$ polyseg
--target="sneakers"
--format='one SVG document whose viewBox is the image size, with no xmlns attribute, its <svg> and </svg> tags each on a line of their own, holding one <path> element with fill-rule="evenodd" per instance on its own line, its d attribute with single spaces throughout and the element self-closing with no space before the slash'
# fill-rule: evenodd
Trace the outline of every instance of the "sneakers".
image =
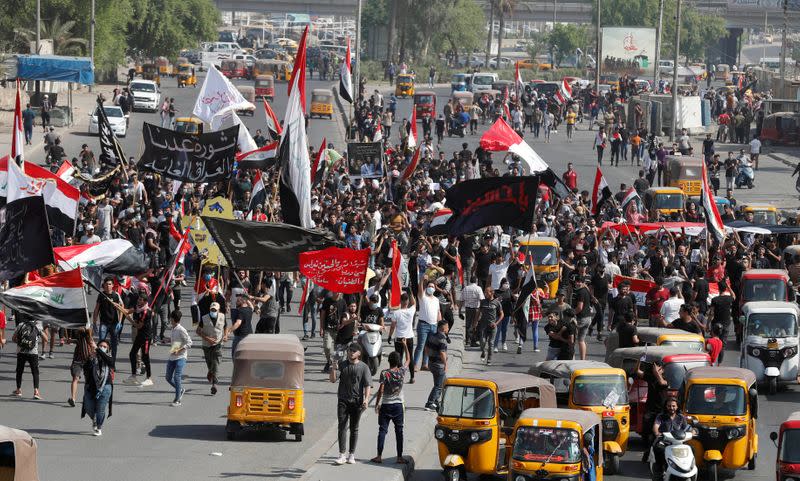
<svg viewBox="0 0 800 481">
<path fill-rule="evenodd" d="M 141 382 L 140 386 L 144 387 L 148 386 L 152 386 L 154 384 L 152 380 L 149 378 L 148 378 Z"/>
<path fill-rule="evenodd" d="M 182 404 L 180 400 L 176 400 L 171 403 L 172 408 L 173 407 L 180 407 Z"/>
<path fill-rule="evenodd" d="M 140 385 L 140 381 L 138 379 L 135 375 L 131 375 L 123 381 L 124 384 L 129 385 Z"/>
<path fill-rule="evenodd" d="M 348 458 L 345 453 L 340 453 L 339 457 L 334 461 L 335 466 L 336 465 L 341 465 L 345 464 L 348 460 Z"/>
<path fill-rule="evenodd" d="M 516 354 L 521 354 L 522 352 L 522 346 L 518 346 L 517 349 Z"/>
<path fill-rule="evenodd" d="M 212 385 L 211 389 L 210 390 L 211 395 L 216 395 L 217 391 L 217 389 L 216 385 Z"/>
<path fill-rule="evenodd" d="M 99 428 L 95 427 L 93 433 L 94 436 L 102 436 L 102 430 Z"/>
<path fill-rule="evenodd" d="M 47 358 L 52 359 L 54 359 L 54 355 L 53 352 L 49 352 L 47 355 Z"/>
<path fill-rule="evenodd" d="M 499 351 L 497 347 L 494 347 L 493 351 L 496 353 L 499 352 Z"/>
<path fill-rule="evenodd" d="M 347 458 L 347 463 L 350 464 L 355 464 L 356 462 L 354 455 L 354 453 L 350 453 Z"/>
<path fill-rule="evenodd" d="M 480 358 L 481 359 L 483 360 L 485 358 L 485 354 L 482 350 Z"/>
<path fill-rule="evenodd" d="M 540 349 L 536 348 L 534 348 L 534 352 L 540 352 Z"/>
<path fill-rule="evenodd" d="M 73 401 L 73 398 L 68 398 L 68 401 L 67 401 L 71 408 L 76 406 L 74 399 Z"/>
<path fill-rule="evenodd" d="M 426 404 L 424 408 L 426 412 L 427 411 L 429 412 L 433 412 L 437 411 L 437 406 L 434 404 Z"/>
<path fill-rule="evenodd" d="M 508 350 L 507 344 L 504 342 L 502 345 L 502 350 L 503 352 L 507 352 Z"/>
<path fill-rule="evenodd" d="M 486 361 L 486 365 L 488 366 L 491 365 L 491 360 L 487 359 Z"/>
</svg>

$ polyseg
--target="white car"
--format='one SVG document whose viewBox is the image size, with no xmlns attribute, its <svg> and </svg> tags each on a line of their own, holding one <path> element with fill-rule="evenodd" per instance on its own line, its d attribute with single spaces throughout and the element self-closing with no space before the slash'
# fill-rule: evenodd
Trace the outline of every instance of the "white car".
<svg viewBox="0 0 800 481">
<path fill-rule="evenodd" d="M 160 92 L 156 82 L 149 80 L 134 80 L 129 86 L 129 90 L 133 95 L 133 111 L 142 110 L 157 111 L 160 106 Z"/>
<path fill-rule="evenodd" d="M 513 63 L 510 58 L 506 57 L 500 57 L 500 69 L 508 68 L 513 65 Z M 497 69 L 497 57 L 492 57 L 489 62 L 489 67 L 493 69 Z"/>
<path fill-rule="evenodd" d="M 119 137 L 125 137 L 127 132 L 127 120 L 119 106 L 107 105 L 103 107 L 112 130 L 115 135 Z M 99 135 L 99 131 L 97 111 L 96 109 L 95 112 L 91 114 L 91 117 L 88 131 L 90 135 Z"/>
</svg>

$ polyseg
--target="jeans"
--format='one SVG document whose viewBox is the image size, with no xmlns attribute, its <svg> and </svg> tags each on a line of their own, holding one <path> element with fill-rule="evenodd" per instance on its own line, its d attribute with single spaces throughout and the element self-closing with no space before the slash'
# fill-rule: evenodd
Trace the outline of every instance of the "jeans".
<svg viewBox="0 0 800 481">
<path fill-rule="evenodd" d="M 412 369 L 417 366 L 421 356 L 423 365 L 427 364 L 428 360 L 428 356 L 424 354 L 424 349 L 428 336 L 437 333 L 437 328 L 436 324 L 430 324 L 424 321 L 420 320 L 417 327 L 417 333 L 418 343 L 414 352 L 413 364 L 410 369 Z"/>
<path fill-rule="evenodd" d="M 493 349 L 493 341 L 496 336 L 497 332 L 497 325 L 492 326 L 488 325 L 484 328 L 479 327 L 479 331 L 481 336 L 480 343 L 481 351 L 483 356 L 486 356 L 487 360 L 491 360 Z"/>
<path fill-rule="evenodd" d="M 83 407 L 87 415 L 95 421 L 98 429 L 102 428 L 102 426 L 106 417 L 106 408 L 113 392 L 113 388 L 111 384 L 106 384 L 96 395 L 89 392 L 88 386 L 85 387 L 83 402 Z"/>
<path fill-rule="evenodd" d="M 309 336 L 314 337 L 317 329 L 316 308 L 315 303 L 307 301 L 304 307 L 302 314 L 302 318 L 303 330 L 304 336 Z M 311 327 L 310 332 L 308 328 L 309 318 L 311 322 Z"/>
<path fill-rule="evenodd" d="M 398 458 L 402 457 L 403 453 L 403 436 L 404 414 L 404 407 L 402 403 L 394 403 L 392 404 L 383 404 L 380 408 L 378 418 L 379 430 L 377 444 L 377 455 L 381 457 L 384 449 L 385 438 L 388 432 L 389 421 L 393 422 L 396 440 Z"/>
<path fill-rule="evenodd" d="M 286 308 L 288 313 L 292 299 L 293 295 L 293 290 L 291 281 L 280 281 L 278 288 L 278 300 L 281 308 Z"/>
<path fill-rule="evenodd" d="M 434 405 L 438 406 L 442 391 L 444 382 L 446 378 L 445 366 L 443 364 L 433 363 L 429 365 L 430 372 L 432 373 L 434 383 L 428 398 L 426 405 Z"/>
<path fill-rule="evenodd" d="M 30 143 L 32 138 L 33 132 L 33 126 L 32 124 L 30 125 L 24 125 L 24 134 L 26 143 Z"/>
<path fill-rule="evenodd" d="M 122 329 L 122 324 L 118 322 L 112 325 L 100 323 L 98 331 L 98 342 L 102 340 L 108 340 L 111 345 L 112 359 L 116 362 L 117 350 Z"/>
<path fill-rule="evenodd" d="M 547 351 L 546 360 L 556 360 L 559 356 L 561 352 L 561 348 L 549 346 Z"/>
<path fill-rule="evenodd" d="M 182 374 L 187 361 L 186 358 L 180 358 L 175 360 L 168 360 L 166 368 L 166 380 L 175 390 L 175 396 L 174 401 L 179 401 L 181 397 L 182 383 Z"/>
<path fill-rule="evenodd" d="M 498 348 L 501 343 L 504 344 L 506 343 L 507 335 L 507 330 L 510 319 L 510 315 L 505 315 L 501 321 L 494 339 L 494 347 Z"/>
<path fill-rule="evenodd" d="M 232 341 L 231 352 L 231 358 L 235 360 L 235 355 L 238 344 L 242 340 L 247 336 L 233 335 Z"/>
<path fill-rule="evenodd" d="M 323 334 L 323 350 L 327 365 L 333 361 L 333 356 L 335 344 L 335 337 L 336 333 L 326 329 Z"/>
<path fill-rule="evenodd" d="M 525 330 L 527 330 L 527 325 L 531 326 L 533 345 L 534 349 L 538 349 L 539 335 L 539 321 L 530 321 L 526 326 Z M 525 340 L 525 336 L 521 335 L 518 339 L 518 344 L 520 347 L 523 346 Z"/>
<path fill-rule="evenodd" d="M 338 430 L 338 438 L 339 452 L 343 453 L 347 452 L 347 441 L 346 437 L 349 423 L 349 453 L 354 453 L 358 438 L 358 431 L 360 419 L 362 412 L 362 404 L 357 401 L 348 401 L 339 399 L 337 406 Z"/>
</svg>

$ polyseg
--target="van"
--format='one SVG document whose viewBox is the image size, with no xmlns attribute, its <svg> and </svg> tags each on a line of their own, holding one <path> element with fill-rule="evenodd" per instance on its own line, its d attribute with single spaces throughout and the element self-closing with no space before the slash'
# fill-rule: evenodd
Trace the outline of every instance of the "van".
<svg viewBox="0 0 800 481">
<path fill-rule="evenodd" d="M 497 82 L 499 76 L 495 73 L 478 72 L 478 73 L 473 74 L 472 81 L 472 92 L 490 90 L 493 83 Z"/>
</svg>

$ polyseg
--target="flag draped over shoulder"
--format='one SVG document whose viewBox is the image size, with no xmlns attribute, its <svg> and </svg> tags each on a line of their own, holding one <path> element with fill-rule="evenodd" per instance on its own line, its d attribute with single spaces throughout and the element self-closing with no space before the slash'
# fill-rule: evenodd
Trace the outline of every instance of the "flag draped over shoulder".
<svg viewBox="0 0 800 481">
<path fill-rule="evenodd" d="M 350 38 L 347 36 L 347 45 L 345 58 L 341 65 L 340 74 L 339 93 L 341 97 L 349 103 L 353 103 L 353 92 L 351 66 L 351 61 Z"/>
<path fill-rule="evenodd" d="M 59 273 L 33 281 L 18 287 L 12 288 L 0 293 L 0 303 L 11 309 L 15 310 L 38 321 L 66 328 L 80 328 L 88 326 L 89 320 L 87 305 L 81 272 L 81 268 Z"/>
</svg>

